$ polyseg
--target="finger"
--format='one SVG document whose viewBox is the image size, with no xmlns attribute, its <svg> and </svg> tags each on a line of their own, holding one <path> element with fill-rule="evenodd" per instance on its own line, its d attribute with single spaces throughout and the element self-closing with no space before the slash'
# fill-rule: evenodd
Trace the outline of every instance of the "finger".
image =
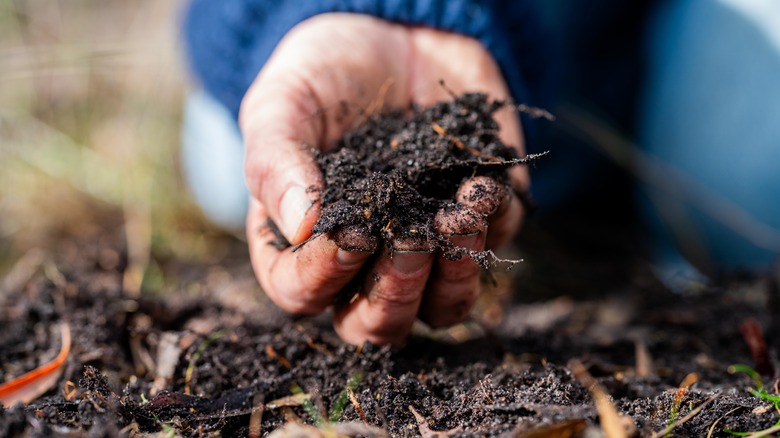
<svg viewBox="0 0 780 438">
<path fill-rule="evenodd" d="M 312 227 L 319 216 L 320 208 L 317 202 L 318 191 L 322 188 L 322 176 L 310 149 L 316 145 L 322 128 L 322 123 L 296 123 L 302 114 L 310 114 L 316 107 L 314 99 L 299 92 L 294 84 L 277 82 L 278 87 L 268 87 L 263 84 L 255 88 L 246 98 L 242 107 L 240 120 L 246 148 L 245 161 L 245 171 L 248 188 L 252 196 L 265 206 L 265 211 L 277 225 L 289 242 L 295 245 L 310 237 Z"/>
<path fill-rule="evenodd" d="M 522 204 L 515 194 L 504 184 L 490 177 L 484 176 L 477 176 L 466 181 L 460 186 L 456 196 L 458 202 L 486 216 L 489 222 L 486 239 L 487 247 L 496 247 L 509 241 L 517 232 L 522 224 L 523 212 Z"/>
<path fill-rule="evenodd" d="M 265 205 L 269 214 L 291 244 L 298 244 L 311 236 L 311 228 L 319 216 L 320 206 L 315 202 L 323 181 L 310 149 L 325 149 L 344 134 L 361 114 L 357 109 L 368 108 L 382 90 L 382 104 L 400 106 L 407 102 L 408 94 L 402 76 L 399 64 L 393 56 L 405 57 L 406 33 L 402 26 L 385 23 L 373 18 L 332 14 L 306 20 L 288 33 L 277 47 L 243 100 L 239 119 L 246 146 L 245 170 L 249 192 Z M 355 39 L 355 33 L 366 34 L 367 38 Z M 350 25 L 341 27 L 333 24 L 340 21 Z M 396 48 L 392 50 L 378 50 L 378 46 Z M 383 26 L 384 32 L 377 32 L 377 26 Z"/>
<path fill-rule="evenodd" d="M 355 301 L 336 311 L 334 322 L 335 329 L 345 341 L 355 344 L 359 344 L 367 340 L 377 344 L 401 344 L 409 333 L 418 313 L 423 291 L 429 276 L 434 256 L 429 250 L 427 243 L 416 239 L 395 240 L 393 252 L 382 254 L 366 279 L 363 292 Z"/>
<path fill-rule="evenodd" d="M 448 238 L 458 252 L 459 257 L 453 260 L 445 255 L 439 256 L 434 266 L 433 271 L 428 283 L 428 289 L 421 305 L 420 318 L 434 328 L 450 326 L 466 319 L 480 292 L 480 266 L 461 250 L 465 249 L 481 251 L 485 246 L 485 231 L 488 225 L 482 215 L 468 208 L 457 207 L 443 210 L 437 214 L 435 222 L 437 231 Z"/>
<path fill-rule="evenodd" d="M 258 202 L 252 199 L 247 220 L 247 234 L 252 265 L 264 291 L 282 309 L 295 314 L 318 314 L 333 302 L 335 297 L 360 270 L 376 248 L 376 240 L 369 235 L 355 236 L 339 236 L 339 240 L 355 242 L 359 241 L 365 251 L 340 248 L 335 241 L 323 235 L 313 239 L 294 252 L 289 248 L 282 251 L 277 250 L 271 243 L 275 238 L 274 234 L 267 225 L 267 210 Z M 342 233 L 348 234 L 357 230 L 346 230 Z"/>
<path fill-rule="evenodd" d="M 451 99 L 450 93 L 479 92 L 486 93 L 490 98 L 511 102 L 511 94 L 498 65 L 490 54 L 481 43 L 469 37 L 447 33 L 445 38 L 441 38 L 445 31 L 433 29 L 420 29 L 413 35 L 416 59 L 425 59 L 426 62 L 417 64 L 409 87 L 416 102 L 423 104 L 431 104 L 437 101 Z M 499 137 L 503 143 L 516 149 L 520 157 L 525 155 L 523 131 L 517 111 L 509 105 L 496 111 L 494 117 L 500 128 Z M 516 166 L 509 170 L 514 189 L 525 192 L 531 184 L 526 166 Z M 454 63 L 452 59 L 470 59 L 469 64 Z M 439 80 L 444 81 L 446 88 L 440 85 Z"/>
</svg>

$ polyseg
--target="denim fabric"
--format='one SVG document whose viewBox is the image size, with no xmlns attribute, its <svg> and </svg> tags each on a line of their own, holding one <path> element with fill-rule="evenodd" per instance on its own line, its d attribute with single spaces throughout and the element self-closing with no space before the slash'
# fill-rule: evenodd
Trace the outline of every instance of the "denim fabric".
<svg viewBox="0 0 780 438">
<path fill-rule="evenodd" d="M 181 159 L 185 180 L 193 197 L 208 218 L 216 224 L 230 231 L 242 232 L 248 205 L 248 194 L 243 175 L 243 148 L 242 139 L 236 121 L 225 107 L 204 91 L 197 91 L 188 96 L 184 110 L 182 133 Z"/>
<path fill-rule="evenodd" d="M 641 187 L 640 197 L 661 261 L 678 259 L 676 252 L 680 251 L 704 271 L 713 275 L 736 270 L 767 271 L 780 251 L 780 3 L 774 0 L 684 0 L 668 3 L 654 18 L 648 53 L 648 79 L 640 115 L 639 144 L 665 167 L 669 176 L 679 175 L 670 188 L 648 183 Z"/>
</svg>

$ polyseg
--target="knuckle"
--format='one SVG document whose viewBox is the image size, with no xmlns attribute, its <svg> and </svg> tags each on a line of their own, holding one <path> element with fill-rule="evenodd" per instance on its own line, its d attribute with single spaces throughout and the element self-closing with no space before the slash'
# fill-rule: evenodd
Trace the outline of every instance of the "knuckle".
<svg viewBox="0 0 780 438">
<path fill-rule="evenodd" d="M 475 289 L 466 291 L 455 298 L 449 299 L 445 302 L 437 302 L 435 306 L 429 305 L 426 312 L 422 317 L 431 327 L 436 328 L 447 327 L 461 322 L 467 319 L 479 294 L 479 289 Z"/>
<path fill-rule="evenodd" d="M 417 304 L 421 297 L 423 291 L 413 287 L 399 287 L 397 288 L 383 288 L 375 290 L 369 292 L 368 299 L 371 304 L 380 305 L 389 308 L 406 308 Z"/>
<path fill-rule="evenodd" d="M 315 315 L 320 313 L 323 310 L 317 306 L 302 301 L 292 300 L 274 300 L 275 304 L 287 312 L 294 315 Z"/>
<path fill-rule="evenodd" d="M 281 291 L 276 288 L 270 287 L 264 289 L 268 297 L 281 309 L 291 314 L 298 315 L 314 315 L 320 313 L 324 308 L 320 304 L 306 296 L 292 291 Z"/>
<path fill-rule="evenodd" d="M 269 166 L 269 160 L 264 159 L 259 155 L 263 155 L 255 148 L 247 149 L 244 167 L 244 174 L 247 187 L 252 194 L 259 198 L 263 191 L 264 183 L 270 180 L 271 166 Z"/>
<path fill-rule="evenodd" d="M 475 283 L 479 281 L 479 274 L 481 270 L 480 266 L 469 258 L 463 256 L 460 260 L 451 262 L 446 260 L 444 262 L 450 264 L 448 268 L 442 269 L 441 281 L 452 286 Z"/>
</svg>

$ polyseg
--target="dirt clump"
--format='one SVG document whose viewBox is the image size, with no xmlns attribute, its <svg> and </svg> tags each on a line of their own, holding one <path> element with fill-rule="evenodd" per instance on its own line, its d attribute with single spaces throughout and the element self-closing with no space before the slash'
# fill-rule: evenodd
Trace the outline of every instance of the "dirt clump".
<svg viewBox="0 0 780 438">
<path fill-rule="evenodd" d="M 398 109 L 371 115 L 355 129 L 347 134 L 328 152 L 313 152 L 324 178 L 324 188 L 319 194 L 322 212 L 312 231 L 314 237 L 327 234 L 345 249 L 372 252 L 381 247 L 389 251 L 412 246 L 417 250 L 441 251 L 447 258 L 458 259 L 465 251 L 486 269 L 496 260 L 492 253 L 471 251 L 452 245 L 447 237 L 459 233 L 467 234 L 484 226 L 485 217 L 509 194 L 508 168 L 529 163 L 542 154 L 519 157 L 516 150 L 499 139 L 499 127 L 493 116 L 499 110 L 508 106 L 504 101 L 492 101 L 483 93 L 468 93 L 423 109 L 415 104 L 408 110 Z M 460 202 L 465 195 L 470 205 L 483 203 L 485 211 L 475 211 Z M 471 189 L 464 193 L 458 189 L 469 183 Z"/>
</svg>

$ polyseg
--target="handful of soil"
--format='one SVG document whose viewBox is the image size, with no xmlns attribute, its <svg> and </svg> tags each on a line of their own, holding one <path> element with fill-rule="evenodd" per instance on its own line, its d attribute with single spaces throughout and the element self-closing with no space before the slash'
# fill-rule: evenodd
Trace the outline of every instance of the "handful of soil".
<svg viewBox="0 0 780 438">
<path fill-rule="evenodd" d="M 490 251 L 474 251 L 454 246 L 446 236 L 475 226 L 467 222 L 485 220 L 456 201 L 458 189 L 465 181 L 476 178 L 484 182 L 470 196 L 497 197 L 496 204 L 508 193 L 509 181 L 508 168 L 530 162 L 542 154 L 518 157 L 516 150 L 502 143 L 498 136 L 499 127 L 493 117 L 495 112 L 506 105 L 504 101 L 490 101 L 484 93 L 463 94 L 425 109 L 413 104 L 410 111 L 395 110 L 371 116 L 356 129 L 346 134 L 330 152 L 314 152 L 324 178 L 325 188 L 320 194 L 321 216 L 312 229 L 313 237 L 328 233 L 343 249 L 374 252 L 380 244 L 391 252 L 399 241 L 415 241 L 418 247 L 430 251 L 440 250 L 447 258 L 458 259 L 464 252 L 486 269 L 497 260 Z M 446 227 L 450 232 L 442 232 L 441 223 L 437 228 L 436 219 L 439 212 L 446 212 L 458 222 Z"/>
</svg>

